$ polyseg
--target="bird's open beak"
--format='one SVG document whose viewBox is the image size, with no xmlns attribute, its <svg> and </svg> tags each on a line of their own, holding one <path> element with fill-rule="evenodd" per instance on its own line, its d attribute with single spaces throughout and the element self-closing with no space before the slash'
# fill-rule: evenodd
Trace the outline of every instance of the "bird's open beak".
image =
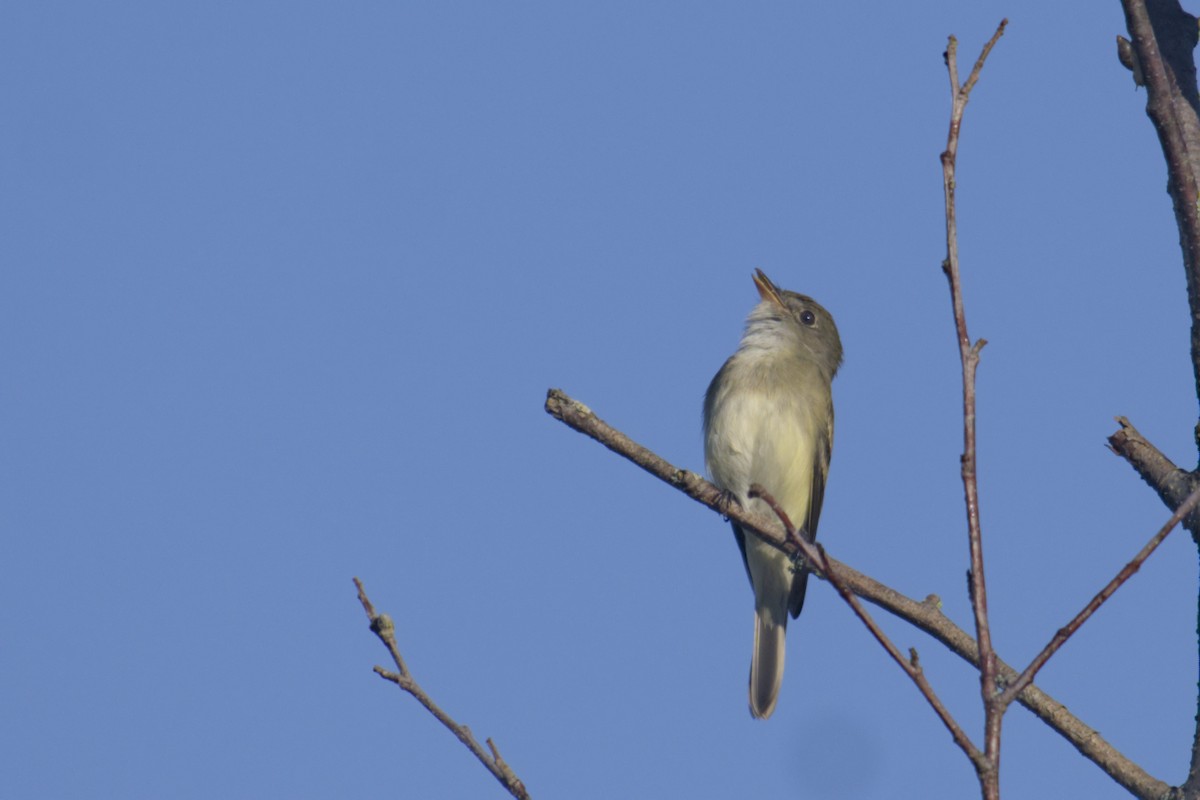
<svg viewBox="0 0 1200 800">
<path fill-rule="evenodd" d="M 779 291 L 771 281 L 761 269 L 756 269 L 753 280 L 762 300 L 767 301 L 771 301 L 781 307 L 785 307 Z"/>
</svg>

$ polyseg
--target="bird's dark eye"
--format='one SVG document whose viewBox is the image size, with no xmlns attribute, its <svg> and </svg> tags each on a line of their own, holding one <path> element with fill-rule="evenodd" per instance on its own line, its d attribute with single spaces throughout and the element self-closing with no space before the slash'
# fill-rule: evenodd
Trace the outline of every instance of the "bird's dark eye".
<svg viewBox="0 0 1200 800">
<path fill-rule="evenodd" d="M 808 326 L 812 326 L 815 322 L 815 314 L 810 310 L 803 310 L 800 315 L 800 319 L 802 323 Z"/>
</svg>

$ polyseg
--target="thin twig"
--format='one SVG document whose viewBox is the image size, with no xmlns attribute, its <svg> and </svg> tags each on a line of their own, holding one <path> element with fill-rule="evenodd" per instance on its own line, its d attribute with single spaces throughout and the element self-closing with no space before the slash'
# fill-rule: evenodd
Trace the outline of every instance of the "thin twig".
<svg viewBox="0 0 1200 800">
<path fill-rule="evenodd" d="M 963 376 L 963 403 L 964 449 L 961 461 L 961 475 L 964 486 L 968 526 L 970 557 L 970 595 L 980 652 L 981 695 L 985 710 L 984 759 L 975 763 L 985 800 L 999 800 L 998 774 L 1002 712 L 992 703 L 996 690 L 996 667 L 988 617 L 976 464 L 975 379 L 980 351 L 987 341 L 981 339 L 972 344 L 968 333 L 959 268 L 955 196 L 957 151 L 964 110 L 989 53 L 1005 30 L 1007 23 L 1005 18 L 981 52 L 965 84 L 960 87 L 957 66 L 957 40 L 951 35 L 945 57 L 951 85 L 952 107 L 946 150 L 941 154 L 945 205 L 947 254 L 943 269 L 949 281 Z"/>
<path fill-rule="evenodd" d="M 370 628 L 387 648 L 397 668 L 398 673 L 376 666 L 372 670 L 381 677 L 393 683 L 412 696 L 460 740 L 493 775 L 511 795 L 522 800 L 528 800 L 529 795 L 523 783 L 503 759 L 491 739 L 487 740 L 491 755 L 477 742 L 467 726 L 458 724 L 435 703 L 411 676 L 401 656 L 395 638 L 393 622 L 387 614 L 378 614 L 366 594 L 362 583 L 356 576 L 354 582 L 357 588 L 359 600 L 370 621 Z"/>
<path fill-rule="evenodd" d="M 790 518 L 775 498 L 760 485 L 756 483 L 750 485 L 746 496 L 751 499 L 761 499 L 768 505 L 784 527 L 787 541 L 795 548 L 805 553 L 807 558 L 807 551 Z"/>
<path fill-rule="evenodd" d="M 1048 660 L 1075 632 L 1089 618 L 1134 574 L 1169 534 L 1200 502 L 1200 487 L 1198 487 L 1143 547 L 1131 561 L 1125 565 L 1109 583 L 1089 601 L 1081 611 L 1065 626 L 1059 629 L 1044 648 L 1031 662 L 1021 674 L 997 699 L 1003 705 L 1009 705 L 1016 695 L 1032 682 L 1036 675 Z"/>
<path fill-rule="evenodd" d="M 695 473 L 678 468 L 601 420 L 591 409 L 557 389 L 549 389 L 544 410 L 571 428 L 589 437 L 705 506 L 738 522 L 739 526 L 790 555 L 798 552 L 773 518 L 724 501 L 722 491 Z M 1151 775 L 1105 740 L 1099 732 L 1082 722 L 1062 704 L 1034 684 L 1019 695 L 1018 701 L 1113 779 L 1138 797 L 1159 797 L 1171 789 L 1169 785 Z M 979 663 L 978 645 L 970 635 L 942 613 L 939 600 L 933 594 L 923 602 L 912 599 L 841 562 L 826 555 L 827 562 L 855 594 L 921 629 L 977 669 Z M 1017 678 L 1017 671 L 996 657 L 997 673 L 1002 683 Z"/>
<path fill-rule="evenodd" d="M 910 659 L 906 659 L 869 614 L 852 591 L 841 578 L 820 544 L 808 542 L 798 535 L 789 518 L 772 495 L 756 483 L 750 488 L 749 497 L 759 497 L 773 510 L 786 530 L 788 541 L 795 543 L 808 563 L 817 567 L 876 639 L 916 685 L 950 733 L 954 741 L 978 768 L 982 768 L 983 753 L 973 744 L 939 698 L 921 668 L 915 650 L 911 651 Z"/>
<path fill-rule="evenodd" d="M 376 634 L 387 648 L 400 674 L 407 677 L 409 673 L 394 636 L 394 626 L 389 616 L 385 614 L 377 614 L 360 580 L 356 577 L 354 581 L 357 589 L 358 598 L 364 609 L 370 621 L 371 630 Z"/>
</svg>

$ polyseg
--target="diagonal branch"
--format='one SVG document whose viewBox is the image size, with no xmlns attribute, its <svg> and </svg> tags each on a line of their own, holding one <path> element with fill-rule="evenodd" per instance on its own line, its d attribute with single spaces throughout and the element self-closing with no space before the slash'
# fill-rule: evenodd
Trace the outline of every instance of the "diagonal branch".
<svg viewBox="0 0 1200 800">
<path fill-rule="evenodd" d="M 1112 580 L 1065 626 L 1057 631 L 1050 641 L 1000 697 L 999 702 L 1006 707 L 1027 686 L 1031 684 L 1035 676 L 1049 659 L 1078 629 L 1088 619 L 1130 578 L 1135 574 L 1166 537 L 1200 502 L 1200 488 L 1196 488 L 1130 562 L 1124 566 Z"/>
<path fill-rule="evenodd" d="M 529 795 L 523 783 L 502 758 L 492 739 L 485 740 L 490 754 L 477 741 L 468 727 L 457 723 L 432 700 L 412 677 L 400 653 L 394 634 L 394 625 L 388 614 L 378 614 L 367 596 L 362 583 L 358 578 L 354 578 L 359 600 L 370 621 L 370 628 L 387 648 L 398 671 L 391 671 L 378 666 L 374 667 L 374 672 L 397 686 L 412 696 L 460 740 L 493 775 L 511 795 L 519 800 L 528 800 Z"/>
<path fill-rule="evenodd" d="M 1141 434 L 1125 417 L 1119 416 L 1115 418 L 1121 428 L 1108 438 L 1110 450 L 1126 459 L 1144 481 L 1156 492 L 1167 507 L 1173 509 L 1178 508 L 1198 484 L 1195 475 L 1178 467 Z M 1198 514 L 1191 514 L 1183 521 L 1195 539 L 1200 531 Z"/>
<path fill-rule="evenodd" d="M 796 551 L 774 519 L 725 503 L 719 489 L 695 473 L 678 468 L 601 420 L 586 406 L 557 389 L 550 389 L 544 406 L 547 412 L 573 429 L 591 438 L 707 507 L 738 521 L 739 525 L 792 556 Z M 1146 798 L 1162 797 L 1172 787 L 1152 776 L 1106 741 L 1099 733 L 1070 713 L 1066 707 L 1033 684 L 1018 695 L 1018 701 L 1064 738 L 1084 756 L 1137 797 Z M 848 588 L 857 595 L 921 629 L 976 668 L 979 663 L 978 648 L 973 638 L 942 613 L 940 600 L 932 594 L 923 601 L 916 601 L 841 562 L 826 556 L 829 564 Z M 1018 678 L 1017 671 L 997 657 L 995 661 L 1000 686 Z"/>
<path fill-rule="evenodd" d="M 808 563 L 827 579 L 886 651 L 910 678 L 932 707 L 950 733 L 954 741 L 979 771 L 987 768 L 984 755 L 971 741 L 937 695 L 924 673 L 915 648 L 910 649 L 910 656 L 907 660 L 869 614 L 842 578 L 838 569 L 834 568 L 823 547 L 816 542 L 810 543 L 798 535 L 789 518 L 775 499 L 758 484 L 752 484 L 749 491 L 749 497 L 762 499 L 774 512 L 785 529 L 787 541 L 799 549 Z"/>
</svg>

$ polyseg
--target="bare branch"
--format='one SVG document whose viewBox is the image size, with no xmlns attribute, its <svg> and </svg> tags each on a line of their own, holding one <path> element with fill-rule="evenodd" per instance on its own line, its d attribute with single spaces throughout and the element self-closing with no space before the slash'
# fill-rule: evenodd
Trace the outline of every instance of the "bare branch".
<svg viewBox="0 0 1200 800">
<path fill-rule="evenodd" d="M 967 81 L 961 92 L 964 98 L 963 104 L 965 107 L 966 99 L 978 80 L 985 62 L 991 51 L 1005 31 L 1008 23 L 1006 18 L 1001 21 L 993 35 L 985 45 L 975 63 Z"/>
<path fill-rule="evenodd" d="M 377 614 L 360 580 L 356 576 L 354 580 L 357 590 L 358 598 L 364 609 L 370 621 L 371 629 L 385 645 L 401 675 L 408 677 L 409 673 L 394 636 L 394 626 L 389 616 L 385 614 Z"/>
<path fill-rule="evenodd" d="M 1143 547 L 1133 559 L 1121 569 L 1113 579 L 1065 626 L 1059 629 L 1042 651 L 1036 656 L 1016 680 L 1004 691 L 998 701 L 1004 705 L 1009 704 L 1021 690 L 1032 682 L 1037 673 L 1048 660 L 1101 605 L 1134 574 L 1169 534 L 1200 502 L 1200 488 L 1197 488 Z"/>
<path fill-rule="evenodd" d="M 742 508 L 735 503 L 729 503 L 726 494 L 696 473 L 678 468 L 601 420 L 585 405 L 573 399 L 559 389 L 549 389 L 545 405 L 545 411 L 570 427 L 586 435 L 709 508 L 742 524 L 765 541 L 790 555 L 796 555 L 795 546 L 786 542 L 786 535 L 771 518 Z"/>
<path fill-rule="evenodd" d="M 799 536 L 787 515 L 772 495 L 756 483 L 750 487 L 749 497 L 762 499 L 775 513 L 786 530 L 788 542 L 797 546 L 809 564 L 815 566 L 835 588 L 839 594 L 893 659 L 913 681 L 949 731 L 954 741 L 978 769 L 985 769 L 984 755 L 970 740 L 936 694 L 919 664 L 915 649 L 911 651 L 911 658 L 906 660 L 899 650 L 876 623 L 851 590 L 839 576 L 837 569 L 833 567 L 822 546 L 816 542 L 810 543 Z"/>
<path fill-rule="evenodd" d="M 1196 17 L 1184 11 L 1177 0 L 1121 0 L 1130 37 L 1123 49 L 1122 61 L 1133 69 L 1135 81 L 1146 86 L 1146 112 L 1155 127 L 1166 162 L 1168 176 L 1167 189 L 1172 199 L 1180 240 L 1191 319 L 1190 349 L 1196 393 L 1200 400 L 1200 212 L 1200 93 L 1197 86 L 1194 52 L 1199 36 Z M 1182 473 L 1121 418 L 1122 430 L 1109 439 L 1115 451 L 1127 458 L 1169 508 L 1175 509 L 1199 482 L 1197 473 Z M 1180 790 L 1183 797 L 1200 798 L 1200 715 L 1198 711 L 1188 776 Z M 1193 513 L 1183 522 L 1200 545 L 1200 513 Z M 1195 440 L 1200 448 L 1200 425 Z"/>
<path fill-rule="evenodd" d="M 949 281 L 963 377 L 964 450 L 961 461 L 968 525 L 970 556 L 970 596 L 980 650 L 981 695 L 985 709 L 985 759 L 974 760 L 984 796 L 987 800 L 999 800 L 998 770 L 1000 750 L 1000 732 L 1003 710 L 992 703 L 996 690 L 996 668 L 988 618 L 976 465 L 975 378 L 980 351 L 987 341 L 981 339 L 973 345 L 968 334 L 959 268 L 955 196 L 956 186 L 956 158 L 963 115 L 971 92 L 977 81 L 989 53 L 1006 29 L 1006 18 L 1000 24 L 980 54 L 964 86 L 958 87 L 957 40 L 950 36 L 945 58 L 951 82 L 952 108 L 946 149 L 941 155 L 946 216 L 947 255 L 942 267 Z"/>
<path fill-rule="evenodd" d="M 398 670 L 393 672 L 375 665 L 374 672 L 410 694 L 461 741 L 492 774 L 513 797 L 528 800 L 529 795 L 523 783 L 500 756 L 498 750 L 490 738 L 487 742 L 491 755 L 477 742 L 467 726 L 458 724 L 435 703 L 411 676 L 401 656 L 395 639 L 393 622 L 387 614 L 378 614 L 366 594 L 362 583 L 357 577 L 353 579 L 358 592 L 358 597 L 370 621 L 370 628 L 388 649 Z"/>
<path fill-rule="evenodd" d="M 1147 89 L 1146 109 L 1160 140 L 1168 170 L 1168 192 L 1172 197 L 1183 257 L 1191 317 L 1191 352 L 1197 394 L 1200 398 L 1200 216 L 1197 211 L 1200 194 L 1200 98 L 1197 91 L 1196 72 L 1193 53 L 1198 37 L 1197 18 L 1182 10 L 1178 0 L 1122 0 L 1133 52 Z"/>
<path fill-rule="evenodd" d="M 1195 475 L 1178 467 L 1141 434 L 1125 417 L 1119 416 L 1115 418 L 1121 428 L 1108 438 L 1110 449 L 1124 458 L 1156 493 L 1168 508 L 1174 509 L 1179 507 L 1198 484 Z M 1190 514 L 1184 520 L 1184 525 L 1192 534 L 1193 538 L 1200 542 L 1200 514 Z"/>
<path fill-rule="evenodd" d="M 790 555 L 797 553 L 776 520 L 723 502 L 722 491 L 695 473 L 677 468 L 601 420 L 586 406 L 556 388 L 548 391 L 545 407 L 549 414 L 641 467 L 654 476 L 717 512 L 736 520 L 739 524 Z M 1171 788 L 1168 784 L 1152 776 L 1106 741 L 1099 733 L 1070 713 L 1067 708 L 1035 685 L 1030 685 L 1017 697 L 1019 702 L 1067 740 L 1084 756 L 1136 796 L 1146 798 L 1163 796 Z M 826 555 L 827 562 L 846 586 L 855 594 L 923 630 L 973 666 L 979 665 L 978 648 L 973 638 L 942 613 L 940 600 L 932 594 L 924 602 L 914 600 L 841 562 Z M 1018 672 L 997 657 L 996 667 L 1000 685 L 1016 679 Z"/>
</svg>

